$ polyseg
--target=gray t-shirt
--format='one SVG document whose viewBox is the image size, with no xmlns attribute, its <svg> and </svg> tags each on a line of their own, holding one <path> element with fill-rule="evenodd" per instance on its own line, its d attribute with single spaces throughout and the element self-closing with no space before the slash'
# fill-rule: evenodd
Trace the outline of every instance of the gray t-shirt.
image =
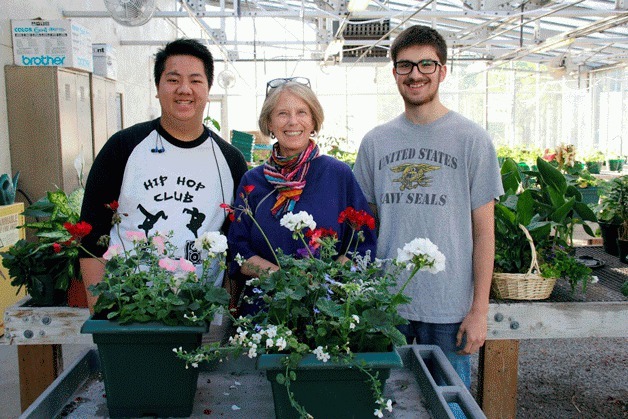
<svg viewBox="0 0 628 419">
<path fill-rule="evenodd" d="M 377 250 L 378 258 L 396 258 L 398 249 L 417 237 L 430 239 L 446 257 L 446 270 L 435 275 L 419 271 L 404 292 L 413 298 L 412 303 L 400 307 L 399 314 L 410 320 L 434 323 L 459 323 L 468 313 L 473 298 L 472 241 L 471 211 L 500 196 L 503 192 L 495 150 L 487 131 L 456 112 L 450 111 L 442 117 L 428 125 L 417 125 L 410 122 L 404 114 L 368 132 L 362 141 L 354 168 L 355 175 L 368 201 L 377 205 L 380 223 Z M 404 283 L 406 276 L 398 279 L 400 284 Z"/>
</svg>

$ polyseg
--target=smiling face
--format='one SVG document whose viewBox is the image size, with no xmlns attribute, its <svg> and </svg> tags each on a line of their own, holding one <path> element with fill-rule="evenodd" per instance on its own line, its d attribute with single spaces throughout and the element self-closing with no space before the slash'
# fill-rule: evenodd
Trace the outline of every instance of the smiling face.
<svg viewBox="0 0 628 419">
<path fill-rule="evenodd" d="M 289 91 L 281 92 L 276 106 L 272 111 L 270 116 L 269 129 L 276 137 L 279 144 L 280 155 L 287 157 L 300 153 L 306 149 L 309 144 L 310 137 L 310 133 L 314 131 L 315 127 L 314 121 L 311 110 L 305 101 Z"/>
<path fill-rule="evenodd" d="M 399 75 L 393 68 L 393 74 L 396 80 L 398 89 L 407 107 L 417 107 L 435 105 L 441 104 L 438 97 L 439 86 L 446 76 L 446 66 L 442 65 L 432 74 L 421 74 L 416 66 L 413 68 L 411 73 L 404 75 Z M 399 51 L 396 61 L 410 61 L 415 63 L 424 60 L 434 60 L 440 63 L 435 47 L 427 46 L 410 46 Z"/>
<path fill-rule="evenodd" d="M 202 131 L 203 112 L 208 101 L 209 87 L 203 63 L 200 59 L 189 55 L 175 55 L 167 58 L 164 69 L 157 87 L 157 96 L 160 102 L 162 114 L 161 119 L 161 125 L 174 136 L 182 140 L 194 140 Z"/>
</svg>

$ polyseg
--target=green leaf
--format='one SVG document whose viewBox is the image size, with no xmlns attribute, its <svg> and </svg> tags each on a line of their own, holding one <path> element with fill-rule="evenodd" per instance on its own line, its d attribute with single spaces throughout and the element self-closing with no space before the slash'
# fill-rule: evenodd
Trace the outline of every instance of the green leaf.
<svg viewBox="0 0 628 419">
<path fill-rule="evenodd" d="M 343 314 L 343 310 L 342 306 L 331 300 L 328 300 L 324 298 L 319 298 L 316 303 L 316 307 L 323 313 L 333 318 L 340 318 Z"/>
<path fill-rule="evenodd" d="M 537 157 L 536 161 L 538 170 L 540 174 L 540 181 L 549 187 L 554 189 L 563 196 L 567 187 L 567 183 L 565 177 L 558 169 L 554 167 L 548 162 L 541 157 Z"/>
<path fill-rule="evenodd" d="M 574 205 L 574 209 L 581 219 L 585 221 L 597 222 L 598 220 L 593 211 L 588 205 L 581 202 L 576 202 Z"/>
<path fill-rule="evenodd" d="M 285 375 L 280 373 L 278 375 L 277 373 L 276 379 L 277 383 L 281 385 L 285 385 L 286 379 Z"/>
<path fill-rule="evenodd" d="M 530 191 L 526 190 L 520 194 L 517 203 L 517 211 L 516 215 L 517 223 L 518 224 L 528 225 L 531 221 L 535 213 L 534 208 L 534 200 Z"/>
<path fill-rule="evenodd" d="M 521 182 L 521 177 L 517 163 L 511 158 L 507 158 L 502 165 L 501 169 L 502 181 L 503 186 L 504 190 L 507 194 L 514 194 L 518 189 Z"/>
<path fill-rule="evenodd" d="M 575 199 L 576 198 L 572 197 L 571 198 L 549 215 L 551 220 L 557 223 L 563 223 L 566 217 L 573 208 L 574 207 Z"/>
</svg>

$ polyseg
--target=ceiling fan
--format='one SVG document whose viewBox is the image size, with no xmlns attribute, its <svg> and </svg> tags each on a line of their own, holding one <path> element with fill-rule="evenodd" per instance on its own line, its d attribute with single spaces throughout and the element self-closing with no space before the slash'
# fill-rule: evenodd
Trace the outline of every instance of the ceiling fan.
<svg viewBox="0 0 628 419">
<path fill-rule="evenodd" d="M 114 20 L 124 26 L 140 26 L 148 22 L 153 15 L 156 8 L 155 0 L 104 0 L 105 5 Z"/>
</svg>

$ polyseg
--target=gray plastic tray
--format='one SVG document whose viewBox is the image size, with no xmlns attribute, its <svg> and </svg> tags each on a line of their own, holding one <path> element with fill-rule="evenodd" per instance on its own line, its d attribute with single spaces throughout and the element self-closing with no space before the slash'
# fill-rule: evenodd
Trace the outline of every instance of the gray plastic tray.
<svg viewBox="0 0 628 419">
<path fill-rule="evenodd" d="M 386 396 L 394 400 L 394 409 L 392 413 L 385 412 L 387 418 L 455 418 L 447 402 L 458 403 L 468 418 L 486 418 L 481 410 L 451 366 L 441 350 L 437 346 L 421 345 L 409 345 L 397 348 L 404 362 L 404 368 L 393 370 L 386 386 Z M 216 364 L 199 374 L 198 388 L 192 417 L 213 417 L 266 419 L 274 417 L 270 385 L 264 373 L 256 370 L 254 361 L 245 357 L 233 361 Z M 86 351 L 50 385 L 48 389 L 22 414 L 21 418 L 53 418 L 58 417 L 77 418 L 108 417 L 104 387 L 100 374 L 100 368 L 97 350 L 91 349 Z M 444 379 L 445 385 L 438 386 L 428 370 L 427 364 L 432 364 Z"/>
</svg>

